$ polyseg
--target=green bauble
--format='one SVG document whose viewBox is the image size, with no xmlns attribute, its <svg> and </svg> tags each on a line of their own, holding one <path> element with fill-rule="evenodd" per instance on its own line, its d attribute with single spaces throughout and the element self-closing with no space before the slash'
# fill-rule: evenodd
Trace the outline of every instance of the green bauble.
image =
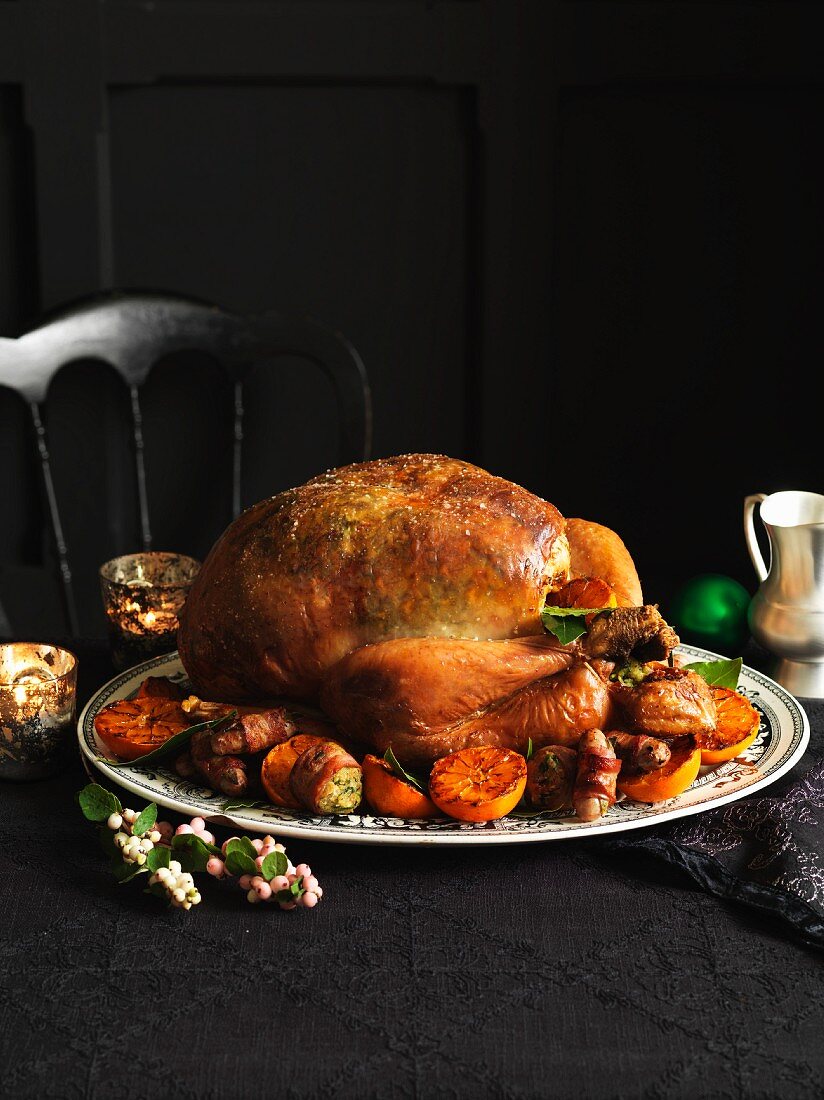
<svg viewBox="0 0 824 1100">
<path fill-rule="evenodd" d="M 667 617 L 684 642 L 697 644 L 729 656 L 737 656 L 749 637 L 747 614 L 751 596 L 737 580 L 721 574 L 701 574 L 690 579 L 677 591 L 670 604 Z"/>
</svg>

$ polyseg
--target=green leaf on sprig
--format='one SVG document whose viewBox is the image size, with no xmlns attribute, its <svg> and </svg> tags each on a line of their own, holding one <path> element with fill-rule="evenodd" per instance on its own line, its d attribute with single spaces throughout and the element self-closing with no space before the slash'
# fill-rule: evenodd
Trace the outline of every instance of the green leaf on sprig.
<svg viewBox="0 0 824 1100">
<path fill-rule="evenodd" d="M 533 754 L 533 744 L 531 736 L 528 739 L 526 754 L 525 758 L 528 762 L 532 758 Z"/>
<path fill-rule="evenodd" d="M 164 867 L 169 868 L 171 859 L 171 850 L 167 847 L 158 845 L 147 854 L 146 865 L 150 872 L 153 873 Z"/>
<path fill-rule="evenodd" d="M 613 609 L 605 606 L 597 608 L 567 608 L 545 605 L 541 611 L 541 619 L 545 629 L 556 637 L 561 644 L 569 644 L 587 632 L 586 616 L 599 614 Z"/>
<path fill-rule="evenodd" d="M 112 813 L 122 813 L 122 805 L 115 795 L 97 783 L 88 785 L 78 793 L 77 798 L 80 808 L 87 820 L 98 822 L 106 821 Z"/>
<path fill-rule="evenodd" d="M 258 855 L 249 837 L 243 836 L 241 837 L 232 837 L 226 844 L 225 851 L 227 855 L 234 851 L 240 851 L 253 859 Z"/>
<path fill-rule="evenodd" d="M 143 809 L 135 820 L 132 825 L 132 831 L 135 836 L 141 837 L 153 828 L 157 820 L 158 808 L 156 804 L 150 803 Z"/>
<path fill-rule="evenodd" d="M 247 874 L 254 875 L 258 873 L 258 869 L 255 860 L 244 852 L 236 849 L 226 854 L 225 865 L 228 872 L 233 875 L 242 875 Z"/>
<path fill-rule="evenodd" d="M 194 833 L 175 835 L 170 843 L 176 859 L 181 863 L 182 870 L 192 873 L 205 871 L 208 860 L 214 855 L 221 855 L 220 849 L 207 843 Z"/>
<path fill-rule="evenodd" d="M 113 762 L 119 767 L 131 767 L 157 763 L 171 754 L 180 750 L 189 742 L 194 734 L 207 729 L 213 731 L 217 729 L 223 724 L 234 720 L 237 716 L 236 710 L 220 718 L 196 724 L 185 729 L 174 735 L 153 751 L 133 760 Z"/>
<path fill-rule="evenodd" d="M 420 780 L 410 773 L 405 770 L 396 758 L 390 745 L 384 754 L 383 759 L 390 767 L 394 775 L 407 783 L 420 792 L 425 794 L 426 792 Z"/>
<path fill-rule="evenodd" d="M 302 885 L 302 880 L 296 879 L 290 886 L 279 891 L 275 895 L 277 901 L 285 903 L 297 902 L 302 896 L 306 892 Z"/>
<path fill-rule="evenodd" d="M 733 690 L 737 688 L 743 662 L 743 658 L 739 657 L 735 659 L 725 659 L 707 662 L 695 662 L 681 667 L 695 672 L 700 676 L 711 686 L 718 686 Z"/>
<path fill-rule="evenodd" d="M 272 851 L 263 859 L 261 867 L 261 873 L 266 880 L 270 881 L 277 876 L 286 874 L 288 863 L 285 853 L 280 851 Z"/>
<path fill-rule="evenodd" d="M 114 841 L 115 833 L 105 825 L 99 829 L 99 838 L 101 846 L 106 855 L 111 857 L 120 859 L 120 851 Z"/>
<path fill-rule="evenodd" d="M 148 871 L 148 861 L 141 865 L 120 860 L 111 867 L 113 874 L 119 885 L 130 881 L 138 875 Z"/>
</svg>

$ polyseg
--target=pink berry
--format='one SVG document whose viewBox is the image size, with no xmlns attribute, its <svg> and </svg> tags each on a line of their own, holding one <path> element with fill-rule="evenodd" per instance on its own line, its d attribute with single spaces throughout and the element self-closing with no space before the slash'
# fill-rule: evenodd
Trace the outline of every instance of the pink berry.
<svg viewBox="0 0 824 1100">
<path fill-rule="evenodd" d="M 260 876 L 254 876 L 250 878 L 250 887 L 254 889 L 259 885 L 266 881 Z"/>
<path fill-rule="evenodd" d="M 288 873 L 287 878 L 288 884 L 291 885 L 297 880 L 297 875 L 293 873 Z"/>
<path fill-rule="evenodd" d="M 229 837 L 221 846 L 222 850 L 225 855 L 228 844 L 233 840 L 238 840 L 238 837 Z"/>
<path fill-rule="evenodd" d="M 274 837 L 267 834 L 263 839 L 264 846 L 274 846 L 276 842 Z"/>
<path fill-rule="evenodd" d="M 223 876 L 225 869 L 225 864 L 219 857 L 212 857 L 207 861 L 206 870 L 209 874 L 219 878 Z"/>
<path fill-rule="evenodd" d="M 194 831 L 190 824 L 184 824 L 179 825 L 175 831 L 175 835 L 185 835 L 192 834 Z"/>
<path fill-rule="evenodd" d="M 271 885 L 274 891 L 278 891 L 286 889 L 289 887 L 289 881 L 287 877 L 283 875 L 279 875 L 271 880 Z"/>
<path fill-rule="evenodd" d="M 192 831 L 200 834 L 205 829 L 206 823 L 202 817 L 193 817 L 190 823 Z"/>
<path fill-rule="evenodd" d="M 308 891 L 303 894 L 301 899 L 303 906 L 311 908 L 318 904 L 318 897 L 316 893 L 311 891 Z"/>
<path fill-rule="evenodd" d="M 285 853 L 285 847 L 283 844 L 279 843 L 275 843 L 274 846 L 275 850 Z"/>
<path fill-rule="evenodd" d="M 215 844 L 215 837 L 209 830 L 204 830 L 197 834 L 204 843 L 211 844 Z"/>
<path fill-rule="evenodd" d="M 321 898 L 323 895 L 323 891 L 322 889 L 319 885 L 314 891 L 318 898 Z"/>
<path fill-rule="evenodd" d="M 318 887 L 318 881 L 316 877 L 309 875 L 311 876 L 304 876 L 302 883 L 303 888 L 307 891 L 316 892 Z"/>
<path fill-rule="evenodd" d="M 262 900 L 269 900 L 272 894 L 272 890 L 270 884 L 264 880 L 262 880 L 254 886 L 257 896 Z"/>
<path fill-rule="evenodd" d="M 293 902 L 278 902 L 279 905 L 282 910 L 292 910 L 297 907 L 297 902 L 291 901 Z"/>
<path fill-rule="evenodd" d="M 161 833 L 161 843 L 168 843 L 174 834 L 174 829 L 170 822 L 164 821 L 158 821 L 155 826 L 156 830 Z"/>
<path fill-rule="evenodd" d="M 261 855 L 257 856 L 255 860 L 255 863 L 258 870 L 262 870 L 263 864 L 265 857 L 262 853 Z"/>
<path fill-rule="evenodd" d="M 238 883 L 239 887 L 244 890 L 249 890 L 252 876 L 245 874 L 239 878 Z"/>
<path fill-rule="evenodd" d="M 261 853 L 260 852 L 263 846 L 263 841 L 258 838 L 251 840 L 252 845 L 257 853 Z"/>
<path fill-rule="evenodd" d="M 298 878 L 302 878 L 305 876 L 311 876 L 311 868 L 306 863 L 301 863 L 296 867 L 295 872 Z"/>
</svg>

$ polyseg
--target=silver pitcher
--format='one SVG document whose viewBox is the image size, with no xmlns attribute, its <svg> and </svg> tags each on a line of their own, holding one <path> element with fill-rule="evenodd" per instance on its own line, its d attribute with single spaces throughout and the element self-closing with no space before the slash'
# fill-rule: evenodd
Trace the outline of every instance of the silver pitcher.
<svg viewBox="0 0 824 1100">
<path fill-rule="evenodd" d="M 746 497 L 744 505 L 744 526 L 747 548 L 761 584 L 749 607 L 749 624 L 754 639 L 775 657 L 769 673 L 793 694 L 814 698 L 824 698 L 824 495 L 800 491 L 781 491 L 768 495 L 759 493 Z M 753 512 L 757 505 L 770 542 L 770 566 L 765 564 L 756 536 Z"/>
</svg>

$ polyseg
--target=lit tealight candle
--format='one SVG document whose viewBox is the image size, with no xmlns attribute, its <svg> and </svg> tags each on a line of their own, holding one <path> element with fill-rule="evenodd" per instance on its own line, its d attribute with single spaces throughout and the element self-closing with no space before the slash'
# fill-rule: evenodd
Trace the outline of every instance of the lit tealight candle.
<svg viewBox="0 0 824 1100">
<path fill-rule="evenodd" d="M 66 760 L 71 744 L 75 710 L 77 660 L 70 652 L 51 645 L 26 643 L 9 643 L 0 646 L 0 778 L 21 779 L 37 778 L 56 772 Z"/>
<path fill-rule="evenodd" d="M 101 567 L 100 574 L 104 605 L 109 623 L 113 663 L 119 668 L 125 668 L 152 657 L 175 650 L 178 623 L 178 614 L 200 566 L 199 562 L 183 555 L 161 552 L 144 552 L 114 559 Z"/>
</svg>

